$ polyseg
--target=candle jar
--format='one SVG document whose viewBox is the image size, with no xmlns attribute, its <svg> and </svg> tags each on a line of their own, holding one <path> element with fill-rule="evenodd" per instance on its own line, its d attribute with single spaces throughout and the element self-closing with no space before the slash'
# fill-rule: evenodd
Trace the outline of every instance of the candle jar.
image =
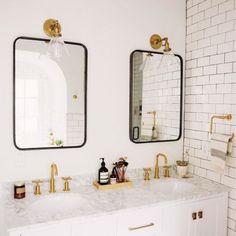
<svg viewBox="0 0 236 236">
<path fill-rule="evenodd" d="M 26 193 L 25 192 L 25 183 L 21 182 L 18 182 L 14 184 L 14 198 L 17 199 L 21 199 L 25 198 Z"/>
</svg>

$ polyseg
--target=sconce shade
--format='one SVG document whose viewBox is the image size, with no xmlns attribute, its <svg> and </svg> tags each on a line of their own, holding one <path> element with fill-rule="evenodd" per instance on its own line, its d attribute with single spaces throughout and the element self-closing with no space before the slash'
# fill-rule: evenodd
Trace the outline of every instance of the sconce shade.
<svg viewBox="0 0 236 236">
<path fill-rule="evenodd" d="M 179 66 L 180 64 L 179 59 L 178 61 L 178 57 L 175 56 L 173 52 L 169 50 L 170 51 L 164 51 L 164 53 L 157 68 L 159 69 L 157 70 L 162 70 L 166 68 L 167 73 L 171 68 L 171 67 L 175 66 Z"/>
<path fill-rule="evenodd" d="M 51 57 L 49 58 L 59 59 L 63 57 L 64 56 L 68 56 L 70 55 L 69 51 L 64 42 L 62 38 L 63 37 L 52 37 L 48 45 L 47 56 Z"/>
</svg>

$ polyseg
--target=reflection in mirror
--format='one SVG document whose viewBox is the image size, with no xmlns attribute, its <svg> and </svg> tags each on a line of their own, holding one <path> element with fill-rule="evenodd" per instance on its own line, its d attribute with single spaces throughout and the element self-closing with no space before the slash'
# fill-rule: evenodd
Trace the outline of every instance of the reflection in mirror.
<svg viewBox="0 0 236 236">
<path fill-rule="evenodd" d="M 181 137 L 182 117 L 182 57 L 175 55 L 168 57 L 162 53 L 137 50 L 131 54 L 130 83 L 130 140 L 136 143 L 156 142 L 165 141 L 173 141 L 177 140 Z"/>
<path fill-rule="evenodd" d="M 14 42 L 14 143 L 18 149 L 34 149 L 72 147 L 82 147 L 86 141 L 86 87 L 87 49 L 82 44 L 66 42 L 70 55 L 64 55 L 59 59 L 52 58 L 47 55 L 48 45 L 49 40 L 20 37 Z"/>
</svg>

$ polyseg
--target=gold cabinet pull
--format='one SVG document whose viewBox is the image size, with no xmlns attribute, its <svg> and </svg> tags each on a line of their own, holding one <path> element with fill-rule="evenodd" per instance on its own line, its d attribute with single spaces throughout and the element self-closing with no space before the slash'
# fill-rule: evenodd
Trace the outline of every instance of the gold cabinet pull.
<svg viewBox="0 0 236 236">
<path fill-rule="evenodd" d="M 192 214 L 192 219 L 195 220 L 197 219 L 197 213 L 195 212 L 193 213 Z"/>
<path fill-rule="evenodd" d="M 203 211 L 199 211 L 198 214 L 198 218 L 201 219 L 203 218 Z"/>
<path fill-rule="evenodd" d="M 146 225 L 135 227 L 129 227 L 128 229 L 131 231 L 137 230 L 145 228 L 154 226 L 154 223 L 151 223 Z"/>
</svg>

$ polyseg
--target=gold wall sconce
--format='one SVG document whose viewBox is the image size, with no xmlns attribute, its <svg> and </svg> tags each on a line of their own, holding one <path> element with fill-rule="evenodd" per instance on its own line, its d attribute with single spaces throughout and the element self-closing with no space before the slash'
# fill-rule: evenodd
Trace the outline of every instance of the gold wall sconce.
<svg viewBox="0 0 236 236">
<path fill-rule="evenodd" d="M 51 58 L 53 58 L 58 59 L 62 57 L 65 51 L 65 53 L 68 57 L 69 56 L 69 52 L 62 38 L 61 27 L 61 26 L 58 20 L 54 19 L 48 19 L 44 22 L 43 27 L 43 29 L 46 35 L 50 37 L 51 38 L 49 44 L 48 43 L 48 48 L 47 55 Z"/>
<path fill-rule="evenodd" d="M 158 69 L 163 68 L 167 68 L 167 72 L 169 68 L 174 65 L 179 65 L 180 63 L 178 59 L 179 58 L 175 56 L 171 49 L 168 37 L 166 37 L 162 38 L 161 36 L 157 34 L 153 34 L 150 38 L 150 44 L 153 49 L 157 50 L 163 47 L 163 55 L 157 67 Z M 152 54 L 153 53 L 149 52 L 141 65 L 140 68 L 141 71 L 148 70 L 146 69 L 150 67 L 149 66 Z"/>
<path fill-rule="evenodd" d="M 167 37 L 161 38 L 161 36 L 157 34 L 155 34 L 151 36 L 150 40 L 150 44 L 153 49 L 159 49 L 163 46 L 164 47 L 163 51 L 166 52 L 170 52 L 171 50 L 169 42 Z"/>
<path fill-rule="evenodd" d="M 54 19 L 49 19 L 45 21 L 43 27 L 45 34 L 50 37 L 60 37 L 62 36 L 61 31 L 61 26 L 58 20 Z"/>
</svg>

